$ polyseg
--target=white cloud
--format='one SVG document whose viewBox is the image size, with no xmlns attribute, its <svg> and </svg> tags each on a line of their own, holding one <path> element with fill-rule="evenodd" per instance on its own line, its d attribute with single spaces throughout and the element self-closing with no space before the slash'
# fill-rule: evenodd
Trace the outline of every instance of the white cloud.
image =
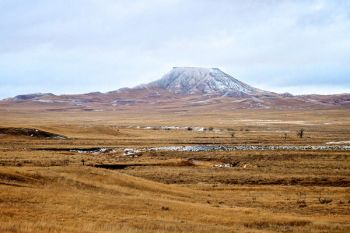
<svg viewBox="0 0 350 233">
<path fill-rule="evenodd" d="M 44 90 L 59 93 L 114 90 L 124 86 L 132 86 L 159 78 L 164 73 L 173 66 L 199 66 L 218 67 L 244 81 L 271 90 L 292 90 L 295 86 L 308 88 L 313 91 L 322 90 L 311 86 L 328 86 L 329 92 L 350 92 L 349 64 L 350 60 L 350 1 L 259 1 L 197 0 L 187 1 L 183 0 L 123 1 L 108 0 L 44 1 L 38 0 L 26 1 L 22 0 L 0 1 L 0 86 L 0 98 L 21 93 L 22 89 L 37 92 Z"/>
</svg>

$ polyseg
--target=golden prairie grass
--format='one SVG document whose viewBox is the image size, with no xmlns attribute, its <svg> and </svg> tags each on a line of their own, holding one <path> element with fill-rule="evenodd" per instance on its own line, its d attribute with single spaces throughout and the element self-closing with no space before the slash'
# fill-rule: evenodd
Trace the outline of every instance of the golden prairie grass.
<svg viewBox="0 0 350 233">
<path fill-rule="evenodd" d="M 233 190 L 218 191 L 204 190 L 162 184 L 123 174 L 113 171 L 82 167 L 62 168 L 61 167 L 36 169 L 22 168 L 3 169 L 2 173 L 6 173 L 7 177 L 2 176 L 2 184 L 1 201 L 1 230 L 11 232 L 131 232 L 233 232 L 237 231 L 246 232 L 257 230 L 278 231 L 282 229 L 297 231 L 312 231 L 317 228 L 327 230 L 339 228 L 345 231 L 347 227 L 346 219 L 338 217 L 335 224 L 330 217 L 316 220 L 312 215 L 303 217 L 285 213 L 276 215 L 273 211 L 266 208 L 249 207 L 249 203 L 244 206 L 234 205 L 230 207 L 230 196 L 239 194 L 243 191 Z M 207 203 L 208 197 L 218 204 Z M 269 195 L 263 199 L 268 200 Z M 254 188 L 249 192 L 254 192 Z"/>
<path fill-rule="evenodd" d="M 350 139 L 348 110 L 327 110 L 318 113 L 301 111 L 285 112 L 262 111 L 258 112 L 248 111 L 219 114 L 185 114 L 151 113 L 147 114 L 115 113 L 46 113 L 1 112 L 0 127 L 32 127 L 68 136 L 70 139 L 63 140 L 0 135 L 0 232 L 150 232 L 350 232 L 350 152 L 340 151 L 253 151 L 211 152 L 147 152 L 136 158 L 122 156 L 122 150 L 126 147 L 141 147 L 167 145 L 215 144 L 315 144 L 320 145 L 330 141 L 345 141 Z M 220 132 L 197 132 L 182 130 L 154 130 L 136 129 L 137 125 L 150 126 L 172 125 L 181 126 L 199 126 L 226 129 Z M 68 149 L 73 148 L 88 148 L 92 147 L 110 147 L 117 150 L 111 153 L 81 154 Z M 125 169 L 114 170 L 92 167 L 98 164 L 125 164 Z M 302 127 L 306 129 L 305 138 L 298 139 L 295 132 Z M 229 163 L 236 164 L 231 168 L 215 168 L 214 164 Z M 234 128 L 235 138 L 231 138 L 229 128 Z M 288 131 L 287 141 L 283 137 L 283 131 Z M 259 121 L 242 121 L 242 119 L 255 119 Z"/>
</svg>

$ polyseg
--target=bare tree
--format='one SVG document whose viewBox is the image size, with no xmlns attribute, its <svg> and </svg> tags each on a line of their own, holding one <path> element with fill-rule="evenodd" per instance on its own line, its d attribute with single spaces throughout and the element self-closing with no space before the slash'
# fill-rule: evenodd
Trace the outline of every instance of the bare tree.
<svg viewBox="0 0 350 233">
<path fill-rule="evenodd" d="M 303 138 L 304 134 L 304 130 L 302 127 L 301 129 L 297 131 L 297 135 L 299 138 Z"/>
</svg>

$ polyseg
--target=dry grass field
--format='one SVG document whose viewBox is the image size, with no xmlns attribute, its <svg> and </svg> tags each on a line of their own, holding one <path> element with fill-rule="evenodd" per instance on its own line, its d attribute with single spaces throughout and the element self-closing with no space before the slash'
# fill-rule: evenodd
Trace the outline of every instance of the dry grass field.
<svg viewBox="0 0 350 233">
<path fill-rule="evenodd" d="M 350 110 L 277 111 L 267 110 L 239 110 L 223 112 L 177 112 L 132 110 L 116 112 L 57 112 L 2 108 L 0 112 L 0 232 L 27 233 L 48 232 L 52 233 L 65 232 L 87 233 L 104 232 L 306 232 L 350 232 L 350 151 L 214 151 L 200 152 L 144 151 L 138 157 L 122 155 L 125 148 L 141 149 L 147 147 L 190 145 L 345 145 L 350 143 Z M 39 132 L 48 132 L 66 137 L 51 137 Z M 302 127 L 305 131 L 303 138 L 299 138 L 296 134 Z M 180 129 L 160 129 L 159 126 L 184 127 Z M 219 164 L 230 164 L 230 167 L 219 168 Z M 208 130 L 193 130 L 197 127 Z M 90 152 L 83 149 L 96 149 Z"/>
</svg>

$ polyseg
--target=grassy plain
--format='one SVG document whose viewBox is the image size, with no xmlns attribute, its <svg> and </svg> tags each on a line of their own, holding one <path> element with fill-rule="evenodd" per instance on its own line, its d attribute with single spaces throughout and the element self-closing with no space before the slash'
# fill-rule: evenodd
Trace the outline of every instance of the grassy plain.
<svg viewBox="0 0 350 233">
<path fill-rule="evenodd" d="M 194 145 L 201 144 L 234 145 L 324 145 L 328 143 L 345 143 L 350 140 L 350 110 L 286 111 L 258 110 L 239 110 L 216 113 L 198 112 L 175 112 L 169 113 L 165 111 L 145 112 L 134 110 L 115 112 L 55 112 L 28 110 L 0 109 L 0 127 L 31 128 L 63 135 L 68 139 L 58 139 L 0 134 L 0 232 L 78 232 L 241 232 L 350 232 L 350 152 L 344 151 L 249 151 L 183 152 L 157 151 L 145 152 L 139 157 L 123 156 L 123 149 L 173 145 Z M 203 132 L 192 130 L 175 130 L 143 129 L 160 126 L 205 127 L 214 129 Z M 113 148 L 110 153 L 78 153 L 75 149 L 96 148 Z M 101 164 L 123 165 L 123 169 L 109 169 L 94 167 Z M 296 130 L 306 129 L 303 139 L 297 137 Z M 228 168 L 217 168 L 217 164 L 234 164 Z"/>
</svg>

